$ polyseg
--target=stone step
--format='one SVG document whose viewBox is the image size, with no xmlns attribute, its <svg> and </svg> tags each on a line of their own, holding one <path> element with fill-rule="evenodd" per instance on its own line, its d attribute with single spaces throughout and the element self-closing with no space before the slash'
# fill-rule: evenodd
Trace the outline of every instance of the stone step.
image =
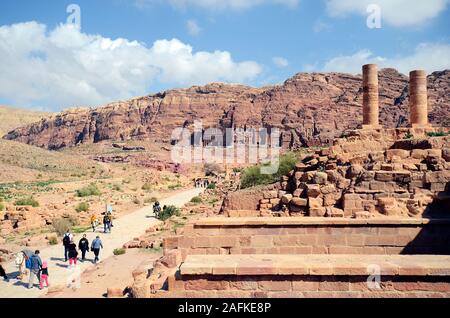
<svg viewBox="0 0 450 318">
<path fill-rule="evenodd" d="M 308 217 L 295 217 L 283 218 L 261 217 L 258 218 L 252 217 L 230 218 L 222 217 L 211 217 L 194 221 L 194 226 L 204 227 L 227 226 L 284 226 L 307 225 L 347 225 L 351 226 L 355 225 L 411 225 L 450 224 L 450 219 L 439 219 L 435 218 L 431 219 L 425 218 L 390 218 L 384 217 L 365 219 L 343 218 Z"/>
<path fill-rule="evenodd" d="M 450 256 L 445 255 L 329 255 L 317 254 L 319 255 L 188 255 L 185 261 L 180 267 L 180 275 L 197 276 L 249 275 L 253 276 L 266 275 L 272 276 L 303 275 L 320 276 L 324 275 L 337 276 L 354 276 L 369 275 L 373 273 L 374 269 L 379 270 L 380 275 L 399 276 L 450 276 Z"/>
<path fill-rule="evenodd" d="M 301 254 L 369 254 L 376 255 L 385 254 L 389 255 L 406 254 L 450 255 L 450 219 L 425 219 L 384 217 L 363 219 L 311 217 L 288 217 L 284 218 L 262 217 L 242 217 L 238 218 L 212 217 L 192 221 L 185 226 L 183 234 L 166 238 L 163 244 L 165 250 L 177 249 L 181 252 L 183 261 L 188 255 L 282 254 L 290 255 Z"/>
</svg>

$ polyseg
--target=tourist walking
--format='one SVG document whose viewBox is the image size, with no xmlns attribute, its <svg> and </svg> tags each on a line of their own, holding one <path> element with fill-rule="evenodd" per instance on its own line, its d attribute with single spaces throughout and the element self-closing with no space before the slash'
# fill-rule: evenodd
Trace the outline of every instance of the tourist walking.
<svg viewBox="0 0 450 318">
<path fill-rule="evenodd" d="M 9 281 L 8 277 L 4 269 L 0 263 L 0 276 L 4 278 L 5 281 Z"/>
<path fill-rule="evenodd" d="M 86 260 L 85 259 L 86 252 L 89 251 L 89 242 L 86 236 L 86 234 L 84 234 L 82 240 L 81 238 L 78 245 L 80 252 L 81 250 L 82 257 L 82 261 Z"/>
<path fill-rule="evenodd" d="M 92 242 L 91 249 L 94 253 L 95 257 L 94 259 L 94 263 L 96 263 L 99 261 L 99 257 L 100 249 L 103 248 L 102 242 L 99 236 L 97 236 Z"/>
<path fill-rule="evenodd" d="M 35 277 L 40 283 L 40 279 L 39 274 L 42 266 L 42 262 L 40 256 L 39 257 L 40 251 L 36 250 L 34 254 L 31 257 L 31 264 L 29 281 L 28 285 L 28 289 L 34 288 L 33 287 Z"/>
<path fill-rule="evenodd" d="M 104 229 L 104 233 L 111 232 L 111 218 L 109 214 L 105 214 L 104 218 L 103 219 Z"/>
<path fill-rule="evenodd" d="M 73 239 L 73 235 L 71 234 L 69 228 L 64 235 L 63 239 L 64 253 L 65 258 L 65 262 L 67 262 L 69 258 L 69 245 L 70 243 Z"/>
<path fill-rule="evenodd" d="M 105 212 L 108 216 L 109 214 L 110 220 L 110 226 L 113 227 L 114 227 L 113 222 L 113 218 L 112 213 L 113 215 L 113 210 L 112 206 L 107 203 L 106 206 L 106 210 Z"/>
<path fill-rule="evenodd" d="M 153 206 L 153 210 L 155 218 L 159 219 L 159 216 L 161 212 L 161 207 L 159 202 L 157 201 L 156 201 Z"/>
<path fill-rule="evenodd" d="M 42 264 L 42 266 L 40 278 L 40 289 L 43 289 L 44 281 L 45 283 L 47 288 L 49 287 L 49 283 L 48 278 L 49 278 L 48 265 L 46 261 L 45 260 Z"/>
<path fill-rule="evenodd" d="M 96 228 L 98 224 L 98 220 L 96 215 L 94 214 L 92 215 L 91 216 L 91 225 L 94 233 L 96 230 Z"/>
<path fill-rule="evenodd" d="M 68 248 L 69 264 L 70 266 L 74 264 L 75 265 L 77 265 L 77 259 L 78 253 L 76 244 L 73 242 L 73 238 L 69 244 Z"/>
</svg>

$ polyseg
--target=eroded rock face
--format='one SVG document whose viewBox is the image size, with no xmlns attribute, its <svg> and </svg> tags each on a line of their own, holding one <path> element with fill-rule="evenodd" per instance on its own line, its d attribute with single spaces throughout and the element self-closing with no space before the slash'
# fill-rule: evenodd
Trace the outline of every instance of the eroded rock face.
<svg viewBox="0 0 450 318">
<path fill-rule="evenodd" d="M 76 145 L 80 143 L 93 143 L 105 140 L 145 140 L 170 143 L 172 130 L 179 127 L 192 127 L 194 120 L 201 120 L 204 128 L 215 127 L 224 129 L 231 127 L 273 127 L 280 128 L 282 132 L 281 140 L 284 148 L 294 148 L 324 144 L 329 144 L 345 130 L 356 128 L 362 121 L 362 77 L 337 73 L 300 73 L 286 81 L 283 85 L 258 89 L 240 85 L 214 83 L 202 87 L 196 86 L 186 89 L 171 90 L 166 92 L 110 104 L 96 109 L 73 109 L 10 132 L 4 138 L 54 150 Z M 380 106 L 380 123 L 386 127 L 402 127 L 408 125 L 408 78 L 393 69 L 384 69 L 379 72 Z M 449 97 L 450 70 L 436 72 L 428 77 L 429 117 L 431 123 L 440 126 L 450 126 L 450 106 Z"/>
</svg>

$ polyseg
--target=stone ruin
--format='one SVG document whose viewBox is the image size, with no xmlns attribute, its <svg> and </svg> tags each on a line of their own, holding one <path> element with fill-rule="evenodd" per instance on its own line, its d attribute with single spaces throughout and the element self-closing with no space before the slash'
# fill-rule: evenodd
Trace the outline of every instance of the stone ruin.
<svg viewBox="0 0 450 318">
<path fill-rule="evenodd" d="M 262 197 L 259 202 L 259 209 L 262 215 L 280 214 L 285 216 L 348 217 L 365 218 L 379 215 L 419 217 L 437 215 L 445 217 L 450 208 L 449 194 L 450 174 L 450 136 L 438 137 L 426 137 L 425 133 L 434 129 L 413 128 L 409 129 L 396 129 L 383 131 L 371 130 L 350 131 L 343 139 L 338 139 L 332 147 L 318 151 L 314 155 L 308 156 L 296 165 L 295 169 L 281 179 L 278 189 L 261 193 Z M 403 139 L 411 133 L 416 139 Z"/>
<path fill-rule="evenodd" d="M 410 128 L 384 129 L 378 123 L 378 86 L 375 65 L 363 66 L 364 112 L 362 129 L 347 132 L 343 137 L 335 140 L 334 145 L 302 159 L 290 173 L 269 189 L 261 190 L 254 210 L 248 208 L 244 211 L 225 210 L 223 215 L 192 221 L 174 236 L 163 239 L 164 256 L 149 267 L 137 269 L 133 274 L 135 280 L 131 289 L 134 297 L 229 297 L 233 298 L 296 297 L 450 297 L 450 204 L 450 136 L 429 137 L 429 133 L 450 130 L 428 126 L 425 72 L 411 71 Z M 369 281 L 368 276 L 380 274 L 379 282 Z M 249 192 L 248 198 L 257 199 L 256 192 Z M 273 217 L 283 215 L 290 217 Z"/>
<path fill-rule="evenodd" d="M 286 216 L 347 217 L 366 218 L 378 215 L 418 217 L 436 215 L 444 216 L 450 209 L 450 136 L 428 137 L 433 133 L 440 132 L 449 133 L 449 128 L 434 128 L 428 125 L 426 72 L 422 71 L 413 71 L 410 75 L 410 128 L 384 129 L 379 125 L 378 114 L 378 78 L 376 65 L 371 64 L 363 66 L 363 120 L 362 129 L 345 133 L 343 137 L 335 140 L 332 147 L 318 151 L 313 155 L 305 157 L 288 175 L 281 178 L 278 189 L 261 193 L 259 204 L 260 215 L 269 216 L 275 214 Z M 243 212 L 227 211 L 229 215 L 247 215 Z"/>
</svg>

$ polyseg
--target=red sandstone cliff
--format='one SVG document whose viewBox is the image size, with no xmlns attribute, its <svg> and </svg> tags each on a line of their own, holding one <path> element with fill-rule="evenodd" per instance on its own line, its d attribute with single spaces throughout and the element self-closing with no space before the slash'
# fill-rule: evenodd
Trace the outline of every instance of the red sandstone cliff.
<svg viewBox="0 0 450 318">
<path fill-rule="evenodd" d="M 172 131 L 175 127 L 189 126 L 196 120 L 202 120 L 204 128 L 213 127 L 225 128 L 230 127 L 279 127 L 282 131 L 282 141 L 284 146 L 293 148 L 328 143 L 335 137 L 339 136 L 344 130 L 356 128 L 362 121 L 362 77 L 338 73 L 301 73 L 289 79 L 282 85 L 263 88 L 255 88 L 239 85 L 213 83 L 202 87 L 196 86 L 186 89 L 171 90 L 161 93 L 110 104 L 96 109 L 73 109 L 44 119 L 39 122 L 11 131 L 3 138 L 18 141 L 54 150 L 82 143 L 88 143 L 111 140 L 143 139 L 153 141 L 169 142 Z M 384 69 L 379 72 L 380 88 L 380 122 L 387 127 L 407 126 L 408 116 L 408 78 L 393 69 Z M 450 126 L 450 70 L 432 73 L 428 78 L 430 121 L 433 125 Z"/>
</svg>

